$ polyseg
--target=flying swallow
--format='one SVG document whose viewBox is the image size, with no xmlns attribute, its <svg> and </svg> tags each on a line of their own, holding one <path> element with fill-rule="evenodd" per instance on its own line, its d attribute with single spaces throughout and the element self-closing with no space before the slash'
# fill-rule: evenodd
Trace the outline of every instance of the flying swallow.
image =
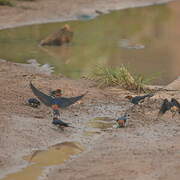
<svg viewBox="0 0 180 180">
<path fill-rule="evenodd" d="M 53 120 L 52 124 L 57 125 L 63 127 L 69 127 L 68 123 L 66 123 L 60 120 L 60 116 L 59 109 L 61 108 L 65 108 L 75 103 L 84 97 L 86 93 L 82 95 L 74 97 L 72 97 L 68 98 L 59 96 L 50 96 L 44 93 L 39 90 L 30 82 L 30 87 L 35 96 L 44 104 L 47 106 L 52 108 L 53 112 Z"/>
</svg>

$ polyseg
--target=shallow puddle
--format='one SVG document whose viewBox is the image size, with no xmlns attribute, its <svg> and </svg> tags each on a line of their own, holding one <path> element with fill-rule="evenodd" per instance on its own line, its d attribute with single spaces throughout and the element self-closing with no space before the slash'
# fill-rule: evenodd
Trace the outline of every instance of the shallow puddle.
<svg viewBox="0 0 180 180">
<path fill-rule="evenodd" d="M 83 150 L 79 143 L 75 142 L 63 142 L 65 143 L 58 144 L 51 147 L 47 150 L 41 151 L 36 151 L 31 155 L 24 158 L 26 160 L 30 163 L 28 167 L 25 168 L 18 172 L 11 174 L 1 180 L 37 180 L 38 178 L 42 173 L 44 167 L 50 166 L 57 165 L 62 163 L 73 155 L 81 153 Z"/>
<path fill-rule="evenodd" d="M 55 67 L 56 72 L 72 78 L 78 78 L 87 72 L 97 64 L 104 64 L 110 66 L 118 66 L 122 64 L 128 64 L 131 72 L 150 76 L 153 74 L 159 75 L 159 79 L 153 83 L 162 84 L 166 84 L 176 78 L 180 75 L 180 60 L 179 41 L 180 33 L 179 29 L 180 23 L 179 19 L 180 15 L 180 2 L 176 1 L 171 3 L 140 8 L 132 8 L 124 10 L 116 11 L 92 19 L 84 15 L 79 19 L 91 19 L 87 21 L 82 20 L 59 23 L 53 23 L 21 27 L 12 29 L 2 30 L 0 32 L 0 58 L 18 62 L 24 63 L 29 59 L 35 59 L 42 64 L 48 63 Z M 62 27 L 67 22 L 72 28 L 74 32 L 74 38 L 72 44 L 67 46 L 55 47 L 39 47 L 39 43 L 43 38 Z M 11 53 L 8 52 L 10 48 Z"/>
<path fill-rule="evenodd" d="M 101 134 L 101 132 L 97 131 L 86 131 L 82 134 L 85 136 L 93 136 L 99 134 Z"/>
<path fill-rule="evenodd" d="M 101 130 L 106 130 L 104 129 L 112 128 L 115 123 L 114 121 L 113 123 L 113 119 L 106 117 L 97 117 L 93 119 L 92 119 L 88 122 L 88 126 L 92 128 L 97 128 Z"/>
<path fill-rule="evenodd" d="M 97 121 L 111 122 L 115 120 L 109 117 L 97 117 L 92 120 Z"/>
</svg>

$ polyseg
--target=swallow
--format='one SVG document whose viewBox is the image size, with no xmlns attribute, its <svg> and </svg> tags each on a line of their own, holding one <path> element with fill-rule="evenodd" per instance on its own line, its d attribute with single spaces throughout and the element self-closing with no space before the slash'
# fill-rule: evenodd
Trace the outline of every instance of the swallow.
<svg viewBox="0 0 180 180">
<path fill-rule="evenodd" d="M 128 122 L 128 119 L 130 115 L 128 114 L 124 114 L 123 116 L 119 117 L 116 121 L 118 125 L 117 124 L 117 128 L 119 128 L 126 127 Z"/>
<path fill-rule="evenodd" d="M 75 103 L 84 97 L 87 93 L 87 91 L 85 94 L 78 96 L 68 98 L 64 97 L 53 97 L 46 94 L 37 89 L 30 81 L 30 87 L 35 96 L 44 104 L 49 107 L 53 107 L 51 106 L 55 105 L 60 108 L 65 108 Z"/>
<path fill-rule="evenodd" d="M 128 99 L 129 99 L 132 104 L 137 105 L 143 101 L 144 99 L 148 97 L 149 98 L 155 95 L 151 93 L 152 94 L 148 94 L 143 96 L 134 96 L 136 97 L 128 96 L 124 97 Z"/>
<path fill-rule="evenodd" d="M 172 113 L 172 117 L 174 117 L 178 111 L 179 115 L 180 113 L 180 104 L 175 98 L 171 98 L 171 101 L 168 101 L 168 99 L 164 99 L 162 104 L 158 113 L 158 117 L 164 115 L 167 111 L 171 111 Z"/>
<path fill-rule="evenodd" d="M 75 103 L 81 99 L 86 95 L 86 93 L 82 95 L 74 97 L 66 98 L 67 97 L 55 96 L 56 97 L 50 96 L 44 93 L 39 90 L 30 82 L 30 87 L 35 96 L 44 104 L 49 107 L 53 110 L 53 119 L 54 120 L 52 123 L 57 125 L 62 126 L 68 127 L 66 123 L 63 122 L 59 119 L 60 117 L 59 109 L 61 108 L 65 108 Z"/>
<path fill-rule="evenodd" d="M 32 98 L 28 99 L 28 105 L 34 108 L 38 108 L 36 107 L 40 106 L 40 101 L 39 101 L 35 98 Z"/>
</svg>

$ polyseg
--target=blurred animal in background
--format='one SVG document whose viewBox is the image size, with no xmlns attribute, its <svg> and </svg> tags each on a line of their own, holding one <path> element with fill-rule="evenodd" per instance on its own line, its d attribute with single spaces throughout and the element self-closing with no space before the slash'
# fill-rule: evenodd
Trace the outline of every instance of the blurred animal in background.
<svg viewBox="0 0 180 180">
<path fill-rule="evenodd" d="M 35 98 L 32 98 L 28 99 L 28 105 L 34 108 L 38 108 L 39 105 L 40 107 L 40 101 L 39 101 Z"/>
<path fill-rule="evenodd" d="M 171 101 L 168 101 L 168 99 L 164 99 L 162 104 L 158 113 L 158 117 L 159 117 L 163 115 L 168 111 L 172 112 L 172 117 L 173 117 L 178 113 L 180 116 L 180 104 L 175 98 L 171 98 Z"/>
<path fill-rule="evenodd" d="M 70 43 L 72 41 L 73 37 L 73 32 L 68 24 L 65 24 L 60 30 L 54 33 L 53 33 L 46 38 L 40 42 L 41 47 L 42 46 L 47 46 L 45 45 L 52 46 L 60 46 L 64 44 Z"/>
<path fill-rule="evenodd" d="M 128 124 L 128 120 L 130 116 L 130 115 L 125 113 L 124 115 L 120 117 L 116 120 L 117 126 L 117 128 L 122 128 L 127 126 Z"/>
</svg>

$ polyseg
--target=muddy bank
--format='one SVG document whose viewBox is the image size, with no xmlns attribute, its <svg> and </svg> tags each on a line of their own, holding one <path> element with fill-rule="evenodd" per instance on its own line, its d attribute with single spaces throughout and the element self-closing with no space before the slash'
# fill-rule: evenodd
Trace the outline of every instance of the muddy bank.
<svg viewBox="0 0 180 180">
<path fill-rule="evenodd" d="M 164 158 L 170 159 L 174 162 L 173 167 L 178 167 L 177 156 L 178 149 L 180 120 L 178 115 L 173 120 L 170 113 L 162 117 L 162 119 L 156 120 L 157 112 L 161 102 L 161 98 L 166 98 L 174 97 L 180 99 L 179 92 L 175 91 L 163 92 L 159 92 L 152 98 L 150 102 L 145 102 L 145 108 L 142 112 L 140 108 L 135 112 L 129 112 L 131 116 L 130 122 L 128 128 L 124 129 L 117 129 L 113 128 L 114 123 L 116 118 L 124 113 L 131 105 L 124 97 L 132 93 L 118 88 L 98 89 L 94 86 L 93 82 L 82 79 L 77 80 L 73 80 L 58 76 L 39 73 L 29 66 L 8 62 L 0 62 L 0 92 L 1 103 L 0 106 L 0 135 L 1 139 L 0 144 L 0 170 L 1 178 L 7 174 L 15 172 L 28 165 L 27 161 L 21 159 L 25 155 L 30 155 L 35 150 L 42 150 L 52 145 L 67 141 L 76 142 L 80 143 L 85 149 L 83 153 L 71 159 L 61 167 L 57 167 L 57 171 L 53 168 L 47 169 L 42 179 L 46 178 L 48 174 L 49 179 L 57 179 L 63 175 L 67 179 L 71 179 L 78 172 L 76 179 L 81 179 L 85 177 L 91 179 L 106 179 L 106 175 L 112 179 L 117 170 L 118 177 L 140 177 L 133 174 L 143 173 L 144 169 L 144 159 L 149 157 L 149 151 L 153 158 L 154 151 L 158 150 L 157 156 L 164 156 Z M 25 105 L 27 99 L 34 96 L 29 87 L 30 79 L 40 89 L 44 92 L 48 93 L 49 91 L 60 87 L 64 92 L 64 96 L 72 96 L 79 95 L 88 90 L 87 96 L 83 99 L 81 103 L 61 111 L 62 120 L 71 124 L 76 128 L 69 128 L 63 132 L 55 128 L 51 123 L 51 110 L 42 105 L 38 110 Z M 150 159 L 146 162 L 147 168 L 147 174 L 157 167 L 156 161 Z M 158 160 L 164 165 L 163 168 L 156 170 L 164 176 L 169 165 L 160 159 Z M 134 167 L 128 168 L 132 160 L 125 156 L 134 158 Z M 145 146 L 141 149 L 141 143 L 152 145 L 154 148 L 149 149 L 149 146 Z M 128 170 L 121 174 L 120 168 L 127 168 Z M 115 161 L 120 150 L 123 156 L 119 156 L 118 161 Z M 141 151 L 142 156 L 133 156 Z M 101 122 L 93 122 L 99 119 L 96 117 L 100 117 Z M 68 167 L 72 167 L 70 174 Z M 104 119 L 106 122 L 102 122 L 104 117 L 109 117 Z M 160 146 L 163 151 L 158 151 Z M 113 167 L 113 171 L 107 171 Z M 176 171 L 174 177 L 178 177 Z M 113 123 L 108 125 L 103 123 Z M 152 169 L 148 169 L 152 164 Z M 95 169 L 92 167 L 100 167 Z M 136 161 L 136 158 L 141 161 Z M 157 145 L 157 138 L 159 143 Z"/>
<path fill-rule="evenodd" d="M 137 7 L 169 2 L 174 0 L 99 0 L 101 1 L 93 0 L 77 0 L 75 4 L 73 0 L 62 1 L 56 0 L 38 0 L 33 2 L 27 2 L 17 1 L 15 7 L 8 7 L 0 6 L 0 29 L 8 28 L 9 27 L 13 27 L 38 23 L 56 22 L 68 20 L 74 20 L 78 18 L 83 15 L 90 15 L 93 17 L 98 15 L 102 13 L 108 13 L 109 11 L 128 8 L 131 7 Z"/>
<path fill-rule="evenodd" d="M 73 180 L 81 180 L 85 179 L 92 180 L 118 180 L 123 179 L 152 180 L 178 180 L 180 176 L 179 167 L 180 169 L 179 157 L 180 143 L 178 142 L 180 138 L 179 130 L 180 129 L 175 122 L 169 122 L 157 124 L 157 123 L 152 125 L 147 128 L 138 128 L 134 130 L 133 129 L 119 130 L 115 132 L 106 134 L 95 144 L 92 150 L 82 155 L 78 158 L 75 158 L 71 161 L 65 163 L 64 165 L 60 166 L 54 170 L 50 169 L 42 179 L 50 180 L 52 179 L 56 180 L 60 179 Z"/>
<path fill-rule="evenodd" d="M 21 167 L 26 166 L 27 162 L 22 159 L 23 156 L 32 153 L 33 150 L 41 149 L 45 149 L 50 146 L 65 141 L 76 141 L 82 143 L 87 149 L 90 145 L 90 138 L 83 135 L 87 131 L 91 131 L 92 127 L 87 126 L 88 121 L 98 116 L 111 116 L 116 117 L 118 113 L 124 109 L 119 107 L 120 102 L 114 102 L 115 96 L 112 96 L 111 92 L 106 91 L 95 88 L 92 82 L 88 82 L 87 80 L 73 80 L 58 76 L 42 74 L 34 71 L 34 67 L 27 66 L 9 62 L 0 62 L 0 82 L 1 86 L 0 88 L 1 92 L 0 97 L 2 99 L 0 105 L 0 135 L 1 139 L 0 144 L 1 147 L 0 152 L 0 171 L 1 177 L 6 174 L 14 171 Z M 55 128 L 51 123 L 52 120 L 51 115 L 51 110 L 42 105 L 40 108 L 34 109 L 26 105 L 27 99 L 31 97 L 34 97 L 29 87 L 30 80 L 33 80 L 34 85 L 46 93 L 54 89 L 61 88 L 64 92 L 64 96 L 74 96 L 82 94 L 88 90 L 88 95 L 82 100 L 81 104 L 74 105 L 67 109 L 62 111 L 61 114 L 62 120 L 71 124 L 76 128 L 68 129 L 64 132 L 52 128 Z M 106 103 L 111 103 L 108 109 L 106 109 Z M 113 112 L 114 107 L 117 111 Z M 95 134 L 95 137 L 100 135 Z"/>
</svg>

